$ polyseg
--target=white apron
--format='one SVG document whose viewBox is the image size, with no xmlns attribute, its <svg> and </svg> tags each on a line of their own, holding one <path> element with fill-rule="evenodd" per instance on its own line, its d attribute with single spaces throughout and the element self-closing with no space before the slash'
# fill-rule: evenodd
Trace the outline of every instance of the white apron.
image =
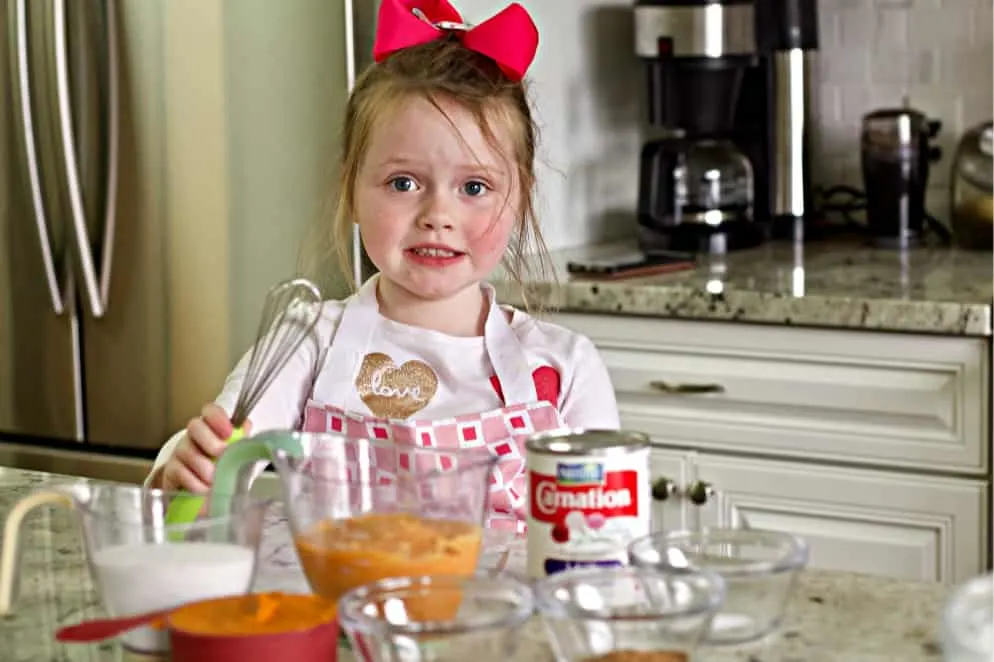
<svg viewBox="0 0 994 662">
<path fill-rule="evenodd" d="M 484 330 L 484 345 L 495 376 L 491 381 L 504 404 L 501 408 L 435 420 L 381 418 L 360 412 L 368 411 L 357 390 L 356 378 L 365 357 L 377 348 L 368 346 L 379 318 L 376 292 L 378 277 L 374 275 L 345 306 L 336 332 L 305 408 L 301 429 L 306 432 L 333 432 L 353 437 L 395 441 L 400 444 L 434 448 L 486 448 L 501 460 L 491 477 L 491 511 L 487 526 L 524 532 L 526 515 L 525 438 L 537 432 L 566 429 L 558 410 L 559 376 L 551 366 L 530 367 L 520 342 L 495 299 L 493 287 L 482 285 L 490 304 Z M 376 466 L 377 482 L 392 482 L 392 474 L 406 468 L 393 466 L 395 455 Z M 400 463 L 404 463 L 406 455 L 402 453 Z M 454 467 L 438 467 L 445 471 Z"/>
</svg>

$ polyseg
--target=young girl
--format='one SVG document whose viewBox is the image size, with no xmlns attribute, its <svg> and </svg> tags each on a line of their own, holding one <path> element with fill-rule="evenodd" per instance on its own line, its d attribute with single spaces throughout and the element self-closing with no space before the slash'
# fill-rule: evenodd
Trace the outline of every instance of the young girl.
<svg viewBox="0 0 994 662">
<path fill-rule="evenodd" d="M 380 10 L 373 65 L 361 75 L 348 103 L 344 127 L 340 193 L 334 229 L 347 275 L 352 223 L 358 224 L 365 250 L 378 271 L 351 298 L 324 302 L 313 342 L 305 342 L 251 413 L 252 433 L 281 428 L 369 435 L 369 431 L 430 446 L 484 445 L 503 459 L 493 488 L 495 508 L 512 520 L 524 517 L 523 442 L 531 433 L 569 428 L 618 429 L 618 413 L 610 378 L 593 344 L 587 338 L 514 309 L 498 305 L 487 279 L 502 260 L 519 279 L 528 238 L 543 247 L 533 206 L 536 132 L 522 80 L 537 48 L 537 31 L 525 10 L 515 3 L 476 28 L 469 28 L 446 0 L 384 0 Z M 229 420 L 246 369 L 247 354 L 227 379 L 220 396 L 163 446 L 147 482 L 150 486 L 204 493 L 212 482 L 214 464 L 233 428 Z"/>
</svg>

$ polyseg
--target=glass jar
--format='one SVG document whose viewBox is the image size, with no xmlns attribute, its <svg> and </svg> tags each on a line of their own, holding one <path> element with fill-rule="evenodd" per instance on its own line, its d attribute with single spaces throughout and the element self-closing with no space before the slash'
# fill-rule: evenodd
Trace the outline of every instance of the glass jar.
<svg viewBox="0 0 994 662">
<path fill-rule="evenodd" d="M 994 206 L 992 202 L 992 190 L 994 186 L 994 167 L 992 157 L 994 150 L 994 124 L 989 121 L 971 128 L 964 134 L 958 145 L 952 167 L 950 201 L 950 221 L 955 243 L 962 248 L 971 249 L 990 250 L 994 244 Z"/>
</svg>

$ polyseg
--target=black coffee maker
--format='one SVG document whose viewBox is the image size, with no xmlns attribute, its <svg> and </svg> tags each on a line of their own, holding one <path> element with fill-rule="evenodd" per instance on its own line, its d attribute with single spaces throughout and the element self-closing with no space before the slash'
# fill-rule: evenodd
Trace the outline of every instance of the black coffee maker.
<svg viewBox="0 0 994 662">
<path fill-rule="evenodd" d="M 809 54 L 816 47 L 817 27 L 815 0 L 635 0 L 635 50 L 646 66 L 649 97 L 649 120 L 659 134 L 642 147 L 638 196 L 639 245 L 647 253 L 671 250 L 714 253 L 757 246 L 770 237 L 775 223 L 804 217 L 810 197 L 806 121 L 809 103 Z"/>
</svg>

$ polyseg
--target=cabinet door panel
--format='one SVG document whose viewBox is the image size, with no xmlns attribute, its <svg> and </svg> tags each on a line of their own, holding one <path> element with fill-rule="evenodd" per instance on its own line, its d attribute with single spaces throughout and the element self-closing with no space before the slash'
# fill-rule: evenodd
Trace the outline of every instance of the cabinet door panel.
<svg viewBox="0 0 994 662">
<path fill-rule="evenodd" d="M 810 546 L 810 567 L 823 569 L 844 570 L 908 579 L 957 583 L 982 572 L 987 566 L 986 540 L 988 535 L 987 486 L 980 480 L 931 477 L 862 469 L 843 469 L 781 461 L 749 459 L 712 454 L 694 454 L 657 450 L 652 457 L 653 477 L 670 476 L 684 489 L 696 478 L 711 484 L 715 494 L 702 506 L 693 506 L 684 495 L 655 506 L 654 527 L 667 528 L 720 525 L 775 529 L 803 536 Z"/>
</svg>

